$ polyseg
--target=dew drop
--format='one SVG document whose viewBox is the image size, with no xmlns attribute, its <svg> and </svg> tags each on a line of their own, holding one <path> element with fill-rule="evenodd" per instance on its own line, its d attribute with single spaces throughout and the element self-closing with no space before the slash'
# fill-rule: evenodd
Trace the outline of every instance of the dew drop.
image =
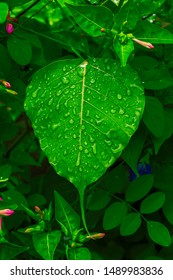
<svg viewBox="0 0 173 280">
<path fill-rule="evenodd" d="M 72 124 L 74 123 L 74 120 L 72 119 L 70 119 L 69 123 Z"/>
<path fill-rule="evenodd" d="M 74 84 L 69 88 L 73 89 L 77 86 Z"/>
<path fill-rule="evenodd" d="M 69 83 L 69 79 L 68 78 L 64 76 L 65 77 L 62 77 L 61 81 L 62 79 L 63 84 L 68 84 Z"/>
<path fill-rule="evenodd" d="M 83 149 L 83 148 L 80 144 L 79 149 L 81 152 Z"/>
<path fill-rule="evenodd" d="M 65 157 L 67 155 L 67 151 L 65 149 L 63 153 Z"/>
<path fill-rule="evenodd" d="M 91 143 L 95 142 L 95 138 L 94 140 L 92 137 L 91 135 L 89 139 Z"/>
<path fill-rule="evenodd" d="M 66 67 L 64 65 L 63 67 L 63 71 L 65 72 L 66 71 Z"/>
<path fill-rule="evenodd" d="M 95 83 L 95 79 L 93 78 L 89 81 L 93 84 Z"/>
<path fill-rule="evenodd" d="M 99 165 L 94 165 L 94 169 L 97 170 L 99 169 Z"/>
<path fill-rule="evenodd" d="M 113 143 L 109 140 L 104 140 L 105 143 L 109 146 L 113 145 L 111 144 Z"/>
<path fill-rule="evenodd" d="M 115 109 L 111 109 L 111 113 L 114 114 L 115 114 L 116 110 Z"/>
<path fill-rule="evenodd" d="M 48 103 L 49 106 L 51 106 L 53 102 L 53 98 L 51 98 Z"/>
<path fill-rule="evenodd" d="M 69 116 L 70 114 L 70 112 L 68 112 L 65 114 L 64 115 L 65 118 Z"/>
<path fill-rule="evenodd" d="M 117 99 L 120 100 L 122 99 L 122 95 L 121 94 L 117 94 Z"/>
<path fill-rule="evenodd" d="M 52 130 L 56 130 L 57 128 L 61 126 L 61 124 L 59 123 L 55 123 L 57 124 L 52 124 Z"/>
<path fill-rule="evenodd" d="M 85 154 L 88 154 L 89 152 L 88 148 L 87 150 L 86 148 L 84 151 Z"/>
<path fill-rule="evenodd" d="M 126 112 L 121 108 L 120 108 L 119 113 L 121 115 L 122 115 Z"/>
<path fill-rule="evenodd" d="M 76 163 L 77 168 L 80 164 L 80 153 L 78 153 L 78 157 Z"/>
<path fill-rule="evenodd" d="M 95 142 L 92 146 L 93 152 L 95 154 L 97 154 L 96 145 L 96 144 Z"/>
<path fill-rule="evenodd" d="M 59 90 L 56 94 L 56 96 L 60 96 L 62 94 L 62 90 Z"/>
<path fill-rule="evenodd" d="M 78 67 L 77 69 L 77 73 L 79 77 L 83 77 L 84 74 L 83 67 Z"/>
<path fill-rule="evenodd" d="M 69 167 L 67 168 L 68 172 L 71 172 L 69 173 L 73 172 L 73 168 Z"/>
<path fill-rule="evenodd" d="M 81 128 L 83 130 L 85 130 L 85 125 L 82 125 Z"/>
<path fill-rule="evenodd" d="M 35 98 L 37 97 L 37 91 L 36 91 L 32 93 L 32 97 Z"/>
<path fill-rule="evenodd" d="M 128 88 L 127 90 L 127 94 L 129 97 L 132 93 L 130 88 Z"/>
<path fill-rule="evenodd" d="M 88 117 L 89 117 L 90 112 L 91 111 L 87 110 L 85 116 Z"/>
</svg>

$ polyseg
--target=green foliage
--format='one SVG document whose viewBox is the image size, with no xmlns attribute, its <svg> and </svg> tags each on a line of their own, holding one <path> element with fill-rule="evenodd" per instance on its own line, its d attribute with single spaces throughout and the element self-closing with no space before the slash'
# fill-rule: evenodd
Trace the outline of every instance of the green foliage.
<svg viewBox="0 0 173 280">
<path fill-rule="evenodd" d="M 160 0 L 156 1 L 144 0 L 107 1 L 101 0 L 47 1 L 6 0 L 0 2 L 0 260 L 28 260 L 66 260 L 167 259 L 173 259 L 172 244 L 173 222 L 173 192 L 172 188 L 173 160 L 173 61 L 172 47 L 173 41 L 173 3 L 169 0 Z"/>
</svg>

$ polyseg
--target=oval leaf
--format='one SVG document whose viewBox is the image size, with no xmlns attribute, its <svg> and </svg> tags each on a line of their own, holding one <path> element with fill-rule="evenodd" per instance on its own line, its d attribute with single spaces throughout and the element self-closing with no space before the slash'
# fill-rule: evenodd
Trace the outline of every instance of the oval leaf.
<svg viewBox="0 0 173 280">
<path fill-rule="evenodd" d="M 134 181 L 131 183 L 130 183 L 125 195 L 127 201 L 132 202 L 138 201 L 139 200 L 145 196 L 150 190 L 153 184 L 154 179 L 153 176 L 153 175 L 148 174 L 150 175 L 144 175 L 138 178 Z"/>
<path fill-rule="evenodd" d="M 27 114 L 31 120 L 36 136 L 39 138 L 41 147 L 48 157 L 49 161 L 54 167 L 57 173 L 65 177 L 69 180 L 79 189 L 83 189 L 88 185 L 98 179 L 114 161 L 118 158 L 134 132 L 137 128 L 144 108 L 144 100 L 143 89 L 136 73 L 128 66 L 121 68 L 120 64 L 113 60 L 97 59 L 89 59 L 87 62 L 80 59 L 57 61 L 45 67 L 36 73 L 31 83 L 27 89 L 27 96 L 25 102 L 25 109 Z"/>
<path fill-rule="evenodd" d="M 162 192 L 158 192 L 154 193 L 149 196 L 143 200 L 140 206 L 140 212 L 144 214 L 147 214 L 152 213 L 156 211 L 162 207 L 165 201 L 165 194 Z"/>
<path fill-rule="evenodd" d="M 171 239 L 170 234 L 168 230 L 164 225 L 159 222 L 152 221 L 148 221 L 147 223 L 147 227 L 148 233 L 151 239 L 156 243 L 162 246 L 170 246 L 171 244 Z"/>
<path fill-rule="evenodd" d="M 7 44 L 8 50 L 11 56 L 15 62 L 23 66 L 29 64 L 30 60 L 31 62 L 32 54 L 32 49 L 31 45 L 27 40 L 19 38 L 13 35 L 8 39 Z"/>
<path fill-rule="evenodd" d="M 132 234 L 135 233 L 140 226 L 141 224 L 141 219 L 140 214 L 136 213 L 131 213 L 127 215 L 123 220 L 120 227 L 120 234 L 123 236 L 127 236 Z"/>
<path fill-rule="evenodd" d="M 61 231 L 57 230 L 54 231 L 46 233 L 43 232 L 39 233 L 35 233 L 33 236 L 33 243 L 36 250 L 43 258 L 45 260 L 53 260 L 53 256 L 56 248 L 60 240 L 61 236 Z"/>
<path fill-rule="evenodd" d="M 105 230 L 109 230 L 114 228 L 120 225 L 120 224 L 124 218 L 128 210 L 127 204 L 124 202 L 116 202 L 112 204 L 106 209 L 103 219 L 103 226 Z"/>
<path fill-rule="evenodd" d="M 0 3 L 0 23 L 4 23 L 6 20 L 8 13 L 8 4 L 4 2 Z"/>
</svg>

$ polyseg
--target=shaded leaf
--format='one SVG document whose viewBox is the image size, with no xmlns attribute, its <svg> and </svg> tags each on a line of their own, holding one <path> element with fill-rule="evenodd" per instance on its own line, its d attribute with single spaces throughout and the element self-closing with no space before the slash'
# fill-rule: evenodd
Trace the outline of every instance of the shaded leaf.
<svg viewBox="0 0 173 280">
<path fill-rule="evenodd" d="M 142 202 L 140 206 L 140 212 L 144 214 L 147 214 L 152 213 L 156 211 L 162 207 L 165 201 L 165 194 L 162 192 L 156 192 L 152 194 L 145 198 Z"/>
<path fill-rule="evenodd" d="M 141 224 L 141 219 L 140 214 L 136 213 L 131 213 L 127 215 L 123 220 L 120 227 L 120 234 L 123 236 L 127 236 L 132 234 L 136 232 L 140 226 Z"/>
<path fill-rule="evenodd" d="M 77 248 L 70 248 L 69 246 L 68 251 L 68 260 L 90 260 L 91 258 L 91 254 L 88 248 L 83 247 Z"/>
<path fill-rule="evenodd" d="M 29 249 L 28 247 L 20 246 L 7 242 L 2 242 L 4 243 L 0 243 L 0 260 L 11 260 L 15 258 L 15 257 Z"/>
<path fill-rule="evenodd" d="M 31 62 L 32 54 L 32 49 L 31 44 L 27 40 L 20 38 L 16 37 L 15 35 L 11 35 L 7 42 L 7 44 L 8 50 L 11 56 L 15 62 L 19 64 L 24 66 L 25 65 L 29 64 L 30 60 Z"/>
<path fill-rule="evenodd" d="M 162 246 L 166 246 L 167 247 L 171 245 L 171 238 L 170 234 L 168 230 L 162 223 L 154 221 L 148 221 L 147 223 L 147 227 L 148 233 L 151 239 L 156 243 Z"/>
<path fill-rule="evenodd" d="M 146 102 L 145 109 L 143 114 L 142 119 L 147 127 L 151 132 L 154 136 L 158 137 L 162 136 L 164 129 L 165 122 L 164 119 L 164 112 L 163 107 L 159 100 L 156 98 L 150 96 L 146 96 Z"/>
<path fill-rule="evenodd" d="M 103 221 L 103 227 L 105 230 L 109 230 L 114 228 L 120 225 L 120 224 L 127 213 L 128 209 L 127 204 L 124 202 L 116 202 L 112 204 L 106 209 L 106 210 L 104 214 Z"/>
<path fill-rule="evenodd" d="M 45 260 L 53 260 L 54 253 L 57 246 L 60 240 L 61 236 L 61 231 L 57 230 L 49 232 L 35 233 L 33 236 L 33 243 L 36 250 L 43 258 Z"/>
<path fill-rule="evenodd" d="M 106 29 L 110 29 L 112 25 L 113 21 L 113 15 L 111 11 L 105 7 L 97 6 L 84 6 L 86 5 L 80 6 L 76 6 L 70 5 L 66 3 L 66 5 L 70 10 L 72 14 L 72 15 L 79 26 L 87 33 L 95 37 L 103 35 L 102 28 Z"/>
<path fill-rule="evenodd" d="M 55 190 L 55 215 L 56 219 L 60 225 L 62 229 L 62 230 L 66 235 L 70 234 L 71 236 L 73 235 L 73 231 L 80 227 L 80 218 L 79 216 L 70 205 L 67 201 L 65 201 L 63 197 L 57 192 Z"/>
<path fill-rule="evenodd" d="M 0 24 L 4 23 L 6 20 L 8 13 L 8 4 L 4 2 L 0 3 Z"/>
<path fill-rule="evenodd" d="M 145 196 L 150 190 L 153 184 L 154 179 L 153 176 L 153 175 L 148 174 L 150 175 L 145 175 L 141 176 L 129 184 L 128 188 L 125 194 L 125 196 L 126 200 L 130 202 L 134 202 L 139 200 Z"/>
</svg>

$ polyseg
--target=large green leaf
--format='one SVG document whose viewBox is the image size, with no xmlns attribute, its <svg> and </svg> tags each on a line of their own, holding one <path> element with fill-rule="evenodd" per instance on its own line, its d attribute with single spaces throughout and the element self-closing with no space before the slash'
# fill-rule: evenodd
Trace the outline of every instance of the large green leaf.
<svg viewBox="0 0 173 280">
<path fill-rule="evenodd" d="M 120 64 L 113 60 L 97 59 L 89 59 L 87 62 L 80 59 L 64 60 L 57 61 L 43 68 L 35 74 L 32 81 L 27 89 L 27 96 L 25 102 L 25 109 L 27 114 L 31 120 L 36 135 L 39 139 L 41 147 L 48 157 L 49 161 L 54 167 L 56 172 L 70 180 L 79 190 L 84 190 L 86 186 L 99 178 L 106 170 L 117 159 L 137 128 L 144 109 L 144 97 L 142 87 L 137 75 L 129 66 L 121 68 Z"/>
<path fill-rule="evenodd" d="M 76 6 L 66 4 L 67 6 L 70 10 L 75 20 L 80 27 L 87 33 L 95 37 L 104 35 L 103 34 L 103 30 L 106 31 L 106 29 L 110 29 L 112 27 L 113 19 L 113 15 L 111 11 L 105 7 L 97 6 L 88 6 L 90 5 Z"/>
<path fill-rule="evenodd" d="M 54 253 L 57 246 L 60 240 L 61 236 L 61 231 L 57 230 L 50 232 L 43 232 L 37 233 L 33 235 L 33 243 L 36 250 L 45 260 L 53 260 Z"/>
<path fill-rule="evenodd" d="M 144 214 L 148 214 L 152 213 L 156 211 L 162 207 L 165 201 L 165 194 L 162 192 L 156 192 L 152 194 L 145 198 L 142 202 L 140 206 L 140 212 Z"/>
</svg>

